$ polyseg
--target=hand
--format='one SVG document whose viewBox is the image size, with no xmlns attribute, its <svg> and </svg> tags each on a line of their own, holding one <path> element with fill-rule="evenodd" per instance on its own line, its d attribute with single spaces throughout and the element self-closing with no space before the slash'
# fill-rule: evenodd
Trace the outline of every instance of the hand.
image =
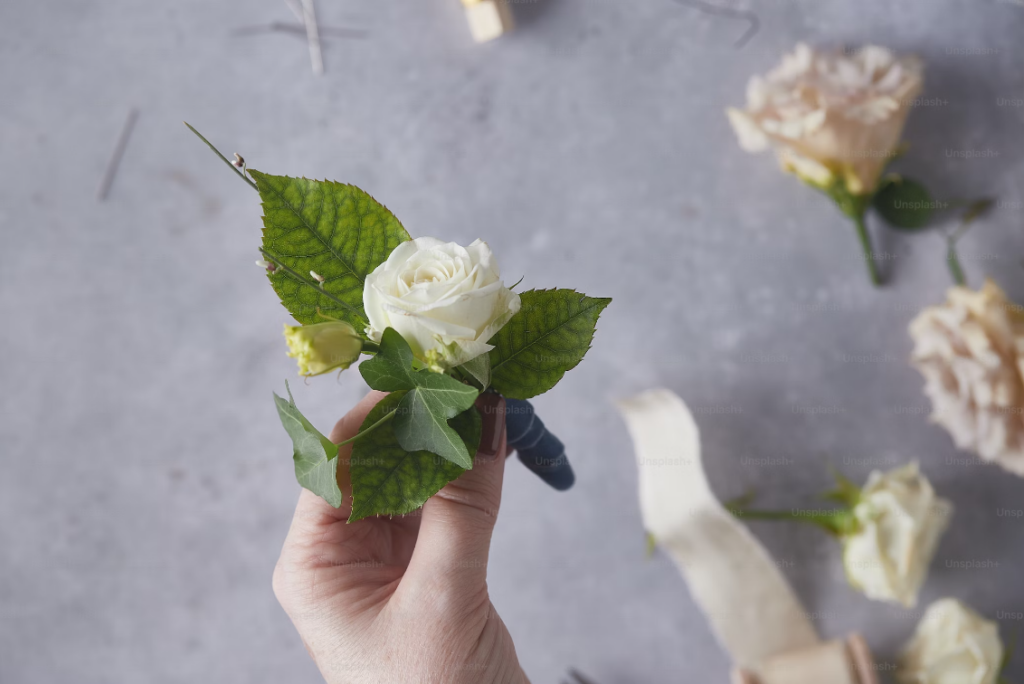
<svg viewBox="0 0 1024 684">
<path fill-rule="evenodd" d="M 506 452 L 504 402 L 498 395 L 484 394 L 477 402 L 483 418 L 483 437 L 472 468 L 429 500 L 420 511 L 394 518 L 370 518 L 347 524 L 352 497 L 348 466 L 352 445 L 340 447 L 338 480 L 345 499 L 339 510 L 303 489 L 273 579 L 274 591 L 328 684 L 530 684 L 521 670 L 509 633 L 490 602 L 486 582 L 486 568 L 491 537 L 499 506 Z M 329 437 L 336 444 L 355 435 L 371 408 L 386 395 L 373 391 L 337 424 Z"/>
</svg>

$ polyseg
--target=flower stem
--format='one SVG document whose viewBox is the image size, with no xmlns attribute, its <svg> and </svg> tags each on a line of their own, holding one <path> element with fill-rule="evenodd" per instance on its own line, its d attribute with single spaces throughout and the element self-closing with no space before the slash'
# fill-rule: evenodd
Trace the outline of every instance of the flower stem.
<svg viewBox="0 0 1024 684">
<path fill-rule="evenodd" d="M 966 279 L 958 255 L 956 248 L 956 241 L 950 240 L 948 245 L 947 262 L 948 269 L 955 284 L 959 286 L 966 286 Z"/>
<path fill-rule="evenodd" d="M 852 513 L 849 509 L 838 509 L 831 511 L 776 511 L 752 510 L 739 507 L 734 507 L 729 509 L 737 518 L 751 520 L 792 521 L 810 523 L 822 528 L 827 532 L 835 536 L 841 536 L 852 530 L 855 523 Z"/>
<path fill-rule="evenodd" d="M 197 136 L 240 177 L 254 189 L 258 191 L 256 184 L 245 175 L 200 133 L 192 126 L 187 122 L 182 122 Z"/>
<path fill-rule="evenodd" d="M 865 223 L 864 212 L 862 211 L 853 217 L 864 257 L 868 269 L 870 280 L 875 287 L 879 287 L 882 284 L 875 259 L 870 237 Z"/>
<path fill-rule="evenodd" d="M 350 444 L 370 433 L 393 418 L 397 414 L 397 409 L 396 409 L 389 412 L 372 425 L 358 433 L 351 438 L 338 443 L 338 447 Z"/>
</svg>

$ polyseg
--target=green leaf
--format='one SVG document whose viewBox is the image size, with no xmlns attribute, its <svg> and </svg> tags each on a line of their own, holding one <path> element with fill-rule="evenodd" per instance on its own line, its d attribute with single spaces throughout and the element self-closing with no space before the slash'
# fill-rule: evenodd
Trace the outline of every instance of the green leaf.
<svg viewBox="0 0 1024 684">
<path fill-rule="evenodd" d="M 875 207 L 890 226 L 899 230 L 918 230 L 927 226 L 932 217 L 935 205 L 928 190 L 922 185 L 912 180 L 904 178 L 894 178 L 885 182 L 875 196 L 873 202 Z"/>
<path fill-rule="evenodd" d="M 413 355 L 411 348 L 401 335 L 392 328 L 387 328 L 382 335 L 379 350 L 372 359 L 365 361 L 358 367 L 363 378 L 372 389 L 385 392 L 393 392 L 413 389 L 416 387 L 415 372 L 412 367 Z"/>
<path fill-rule="evenodd" d="M 330 181 L 319 181 L 271 175 L 250 169 L 249 174 L 255 179 L 261 196 L 264 214 L 263 248 L 268 258 L 282 266 L 268 275 L 272 285 L 286 308 L 302 324 L 324 322 L 318 311 L 347 322 L 361 330 L 366 324 L 362 300 L 365 277 L 385 260 L 396 246 L 411 238 L 394 215 L 385 207 L 357 187 Z M 310 275 L 311 271 L 324 278 L 322 286 Z"/>
<path fill-rule="evenodd" d="M 349 522 L 375 515 L 401 515 L 417 509 L 444 486 L 464 472 L 463 468 L 427 451 L 406 451 L 399 443 L 394 430 L 395 420 L 383 425 L 354 444 L 350 465 L 352 488 L 352 509 Z M 480 442 L 482 420 L 476 409 L 471 408 L 452 419 L 451 423 L 470 452 L 475 454 Z M 397 409 L 406 396 L 406 392 L 396 392 L 385 397 L 368 415 L 363 425 L 363 429 L 377 422 L 386 413 Z"/>
<path fill-rule="evenodd" d="M 342 505 L 342 493 L 337 483 L 336 475 L 338 448 L 312 425 L 301 413 L 296 406 L 286 382 L 289 397 L 287 401 L 273 393 L 280 418 L 293 443 L 293 456 L 296 477 L 300 485 L 324 499 L 327 503 L 336 508 Z"/>
<path fill-rule="evenodd" d="M 396 330 L 389 328 L 383 333 L 378 353 L 372 359 L 361 364 L 360 371 L 369 386 L 374 389 L 389 392 L 407 391 L 394 420 L 394 432 L 401 446 L 408 451 L 427 450 L 455 464 L 467 469 L 472 467 L 472 452 L 468 451 L 462 439 L 448 424 L 448 420 L 472 407 L 479 393 L 477 389 L 448 376 L 425 369 L 417 371 L 412 368 L 413 354 L 408 344 Z"/>
<path fill-rule="evenodd" d="M 479 393 L 476 389 L 447 376 L 427 371 L 417 372 L 418 386 L 407 394 L 398 408 L 394 430 L 401 446 L 409 451 L 427 450 L 466 469 L 471 469 L 473 452 L 469 452 L 456 431 L 448 425 L 448 420 L 472 407 Z"/>
<path fill-rule="evenodd" d="M 599 315 L 612 300 L 608 298 L 591 298 L 572 290 L 561 289 L 557 290 L 532 290 L 521 293 L 521 310 L 488 342 L 495 347 L 490 353 L 492 387 L 508 398 L 527 399 L 545 392 L 555 386 L 566 372 L 579 364 L 590 347 Z"/>
<path fill-rule="evenodd" d="M 836 481 L 836 487 L 823 495 L 824 499 L 832 501 L 851 510 L 857 506 L 861 499 L 862 492 L 860 487 L 844 475 L 837 469 L 832 467 L 833 475 Z"/>
<path fill-rule="evenodd" d="M 482 354 L 456 368 L 479 383 L 481 391 L 489 386 L 491 373 L 490 358 L 488 354 Z"/>
</svg>

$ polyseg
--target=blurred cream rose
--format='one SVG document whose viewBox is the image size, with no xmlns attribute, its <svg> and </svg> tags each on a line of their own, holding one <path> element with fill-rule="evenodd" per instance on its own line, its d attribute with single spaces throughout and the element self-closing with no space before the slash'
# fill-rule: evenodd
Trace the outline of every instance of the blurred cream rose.
<svg viewBox="0 0 1024 684">
<path fill-rule="evenodd" d="M 902 655 L 897 677 L 902 684 L 996 684 L 1003 656 L 1003 648 L 996 623 L 984 619 L 957 600 L 947 598 L 935 602 L 927 610 Z"/>
<path fill-rule="evenodd" d="M 959 448 L 973 450 L 986 460 L 995 462 L 1012 472 L 1024 477 L 1024 309 L 1010 301 L 995 283 L 988 280 L 979 292 L 963 287 L 949 289 L 946 304 L 926 308 L 910 323 L 909 332 L 915 343 L 911 361 L 925 377 L 925 393 L 931 400 L 933 408 L 931 419 L 947 429 Z"/>
<path fill-rule="evenodd" d="M 754 76 L 748 84 L 746 110 L 727 109 L 728 116 L 743 148 L 750 152 L 759 152 L 774 146 L 783 169 L 818 187 L 828 188 L 837 180 L 845 181 L 845 188 L 852 195 L 872 194 L 885 167 L 896 154 L 904 124 L 913 101 L 922 90 L 923 64 L 915 57 L 896 58 L 888 49 L 867 45 L 850 54 L 817 51 L 802 43 L 765 77 Z"/>
<path fill-rule="evenodd" d="M 853 510 L 856 531 L 843 537 L 843 562 L 849 582 L 871 599 L 901 603 L 908 607 L 916 604 L 917 594 L 926 577 L 940 538 L 947 526 L 952 513 L 952 506 L 948 501 L 938 498 L 915 462 L 886 473 L 872 472 Z"/>
<path fill-rule="evenodd" d="M 363 297 L 364 306 L 369 322 L 367 333 L 372 340 L 379 341 L 385 329 L 392 327 L 408 342 L 416 356 L 436 369 L 458 366 L 493 349 L 487 342 L 520 308 L 520 297 L 504 286 L 497 263 L 487 244 L 479 240 L 464 248 L 455 243 L 445 243 L 433 238 L 422 237 L 401 244 L 366 278 Z"/>
</svg>

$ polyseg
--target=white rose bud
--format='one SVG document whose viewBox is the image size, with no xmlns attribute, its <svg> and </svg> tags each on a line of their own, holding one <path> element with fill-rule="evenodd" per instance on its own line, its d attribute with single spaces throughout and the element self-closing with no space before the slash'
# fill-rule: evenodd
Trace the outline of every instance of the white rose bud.
<svg viewBox="0 0 1024 684">
<path fill-rule="evenodd" d="M 849 55 L 839 52 L 819 52 L 802 43 L 765 77 L 753 77 L 748 85 L 746 110 L 728 109 L 727 113 L 743 148 L 749 152 L 759 152 L 774 146 L 783 169 L 818 187 L 827 188 L 838 180 L 844 181 L 849 194 L 858 195 L 873 194 L 884 168 L 895 155 L 911 104 L 922 88 L 923 68 L 919 60 L 912 57 L 896 58 L 889 50 L 875 46 L 865 46 Z"/>
<path fill-rule="evenodd" d="M 416 356 L 433 367 L 454 367 L 485 353 L 494 348 L 486 342 L 520 309 L 520 296 L 507 289 L 501 279 L 498 265 L 487 244 L 479 240 L 464 248 L 455 243 L 444 243 L 434 238 L 422 237 L 401 244 L 366 278 L 363 297 L 364 306 L 369 322 L 366 334 L 377 342 L 388 327 L 395 329 L 408 342 Z"/>
<path fill-rule="evenodd" d="M 995 283 L 987 281 L 981 290 L 976 292 L 964 287 L 951 287 L 945 304 L 926 308 L 911 322 L 909 332 L 914 341 L 913 364 L 925 377 L 925 393 L 931 400 L 933 408 L 931 419 L 948 430 L 958 448 L 976 451 L 984 460 L 996 462 L 1011 472 L 1024 476 L 1024 315 L 1024 308 L 1011 302 Z"/>
<path fill-rule="evenodd" d="M 984 619 L 956 599 L 946 598 L 935 602 L 929 607 L 918 626 L 912 639 L 904 649 L 897 677 L 902 684 L 996 684 L 1003 656 L 1003 647 L 995 623 Z"/>
<path fill-rule="evenodd" d="M 884 473 L 876 471 L 871 474 L 853 511 L 857 523 L 855 532 L 843 538 L 843 562 L 849 582 L 871 599 L 901 603 L 907 607 L 915 606 L 918 591 L 925 579 L 940 538 L 947 527 L 953 511 L 951 503 L 936 496 L 929 482 L 919 471 L 917 463 L 911 463 L 903 467 Z"/>
</svg>

